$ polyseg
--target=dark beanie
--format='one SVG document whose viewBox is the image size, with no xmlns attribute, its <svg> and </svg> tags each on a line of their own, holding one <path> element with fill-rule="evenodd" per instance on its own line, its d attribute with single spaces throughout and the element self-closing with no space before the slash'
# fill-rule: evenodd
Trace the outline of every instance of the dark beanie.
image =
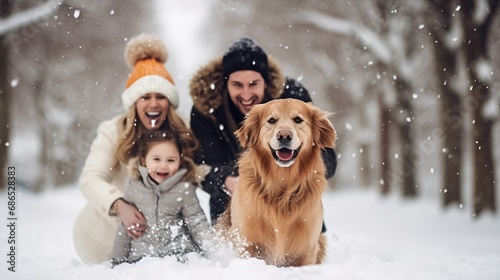
<svg viewBox="0 0 500 280">
<path fill-rule="evenodd" d="M 294 79 L 287 76 L 283 91 L 280 97 L 281 98 L 285 99 L 286 98 L 292 98 L 299 99 L 305 102 L 312 102 L 312 100 L 308 91 L 300 82 Z"/>
<path fill-rule="evenodd" d="M 222 64 L 223 66 L 223 74 L 225 79 L 227 79 L 231 73 L 242 70 L 252 70 L 260 73 L 266 82 L 268 82 L 268 64 L 267 55 L 260 46 L 258 46 L 251 38 L 243 38 L 232 43 L 224 55 Z"/>
</svg>

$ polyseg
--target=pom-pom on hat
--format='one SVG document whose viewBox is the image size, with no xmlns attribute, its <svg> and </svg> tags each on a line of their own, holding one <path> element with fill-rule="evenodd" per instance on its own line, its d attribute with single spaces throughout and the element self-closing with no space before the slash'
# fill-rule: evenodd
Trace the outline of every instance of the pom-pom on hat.
<svg viewBox="0 0 500 280">
<path fill-rule="evenodd" d="M 255 43 L 251 38 L 242 38 L 230 45 L 223 57 L 223 63 L 222 61 L 224 79 L 227 79 L 231 73 L 242 70 L 251 70 L 259 72 L 263 77 L 266 82 L 268 82 L 268 62 L 267 55 L 262 48 Z"/>
<path fill-rule="evenodd" d="M 131 39 L 127 44 L 125 51 L 125 59 L 129 66 L 133 68 L 132 73 L 130 74 L 126 84 L 126 89 L 122 94 L 122 100 L 125 110 L 131 108 L 140 97 L 148 93 L 159 93 L 167 97 L 171 105 L 176 109 L 179 104 L 179 97 L 173 79 L 163 64 L 168 60 L 168 54 L 166 48 L 162 41 L 155 36 L 143 34 Z"/>
</svg>

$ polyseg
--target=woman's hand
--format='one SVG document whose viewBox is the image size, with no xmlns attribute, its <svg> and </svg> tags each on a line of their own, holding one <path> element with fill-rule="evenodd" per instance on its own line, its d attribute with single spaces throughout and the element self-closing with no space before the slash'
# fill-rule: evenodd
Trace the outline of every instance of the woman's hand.
<svg viewBox="0 0 500 280">
<path fill-rule="evenodd" d="M 231 176 L 227 176 L 224 182 L 225 188 L 229 195 L 231 196 L 236 189 L 237 187 L 239 177 Z"/>
<path fill-rule="evenodd" d="M 121 199 L 116 203 L 119 203 L 117 207 L 117 212 L 124 225 L 127 230 L 128 234 L 131 238 L 136 239 L 142 236 L 147 228 L 146 220 L 143 214 L 133 205 L 128 203 Z"/>
</svg>

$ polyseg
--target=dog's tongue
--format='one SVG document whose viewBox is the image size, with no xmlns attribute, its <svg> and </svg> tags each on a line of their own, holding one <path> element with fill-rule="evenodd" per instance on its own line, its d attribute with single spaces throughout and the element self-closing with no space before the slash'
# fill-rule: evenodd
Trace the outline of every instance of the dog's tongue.
<svg viewBox="0 0 500 280">
<path fill-rule="evenodd" d="M 276 152 L 276 153 L 279 159 L 283 161 L 287 161 L 291 159 L 293 155 L 293 151 L 292 151 L 288 149 L 281 149 L 277 151 Z"/>
</svg>

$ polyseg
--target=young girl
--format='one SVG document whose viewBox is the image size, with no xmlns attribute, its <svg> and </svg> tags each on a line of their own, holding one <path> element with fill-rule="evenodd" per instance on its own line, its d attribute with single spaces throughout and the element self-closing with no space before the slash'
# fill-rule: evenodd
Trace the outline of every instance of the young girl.
<svg viewBox="0 0 500 280">
<path fill-rule="evenodd" d="M 192 160 L 184 155 L 179 137 L 168 131 L 145 132 L 141 137 L 132 151 L 132 155 L 137 155 L 136 163 L 132 163 L 131 177 L 124 189 L 124 199 L 129 203 L 133 204 L 140 210 L 147 220 L 147 229 L 141 237 L 133 240 L 134 226 L 127 228 L 122 223 L 119 227 L 112 249 L 111 262 L 113 266 L 124 262 L 133 263 L 146 256 L 155 257 L 175 256 L 182 262 L 186 253 L 197 252 L 203 254 L 206 245 L 212 238 L 212 231 L 195 193 L 197 187 L 195 183 L 195 166 Z"/>
</svg>

